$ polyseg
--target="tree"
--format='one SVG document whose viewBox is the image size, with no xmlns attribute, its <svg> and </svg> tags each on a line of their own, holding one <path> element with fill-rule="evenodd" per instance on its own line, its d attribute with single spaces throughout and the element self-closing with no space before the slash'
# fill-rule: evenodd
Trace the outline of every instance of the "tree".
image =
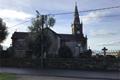
<svg viewBox="0 0 120 80">
<path fill-rule="evenodd" d="M 44 29 L 43 34 L 42 34 L 43 40 L 41 40 L 41 33 L 35 35 L 35 37 L 33 38 L 33 39 L 29 37 L 30 39 L 28 41 L 29 41 L 29 45 L 28 45 L 30 50 L 32 50 L 32 53 L 34 53 L 35 56 L 40 57 L 42 55 L 40 54 L 41 53 L 41 42 L 43 46 L 43 53 L 47 52 L 46 53 L 48 52 L 48 50 L 51 44 L 51 39 L 50 39 L 50 36 L 47 34 L 46 28 Z M 34 38 L 35 38 L 35 39 Z M 34 39 L 34 40 L 33 40 Z"/>
<path fill-rule="evenodd" d="M 84 52 L 79 54 L 79 57 L 82 58 L 91 58 L 92 54 L 92 50 L 90 49 Z"/>
<path fill-rule="evenodd" d="M 36 36 L 36 33 L 41 32 L 43 26 L 43 29 L 47 27 L 53 27 L 55 23 L 55 19 L 54 18 L 50 16 L 48 18 L 48 15 L 41 15 L 37 14 L 36 18 L 33 18 L 32 21 L 32 25 L 28 27 L 29 29 L 32 33 L 33 35 L 33 32 Z M 44 27 L 44 25 L 45 25 L 45 26 Z"/>
<path fill-rule="evenodd" d="M 0 43 L 4 42 L 2 41 L 6 39 L 7 34 L 8 34 L 6 25 L 0 17 Z"/>
<path fill-rule="evenodd" d="M 2 56 L 3 48 L 1 44 L 0 47 L 0 58 Z"/>
<path fill-rule="evenodd" d="M 58 57 L 63 58 L 72 58 L 73 56 L 73 54 L 71 50 L 68 46 L 64 45 L 60 47 Z"/>
<path fill-rule="evenodd" d="M 30 44 L 29 45 L 30 49 L 32 49 L 33 54 L 37 56 L 39 58 L 41 55 L 42 52 L 44 54 L 46 51 L 47 53 L 50 46 L 51 43 L 50 38 L 48 33 L 47 35 L 47 30 L 45 30 L 49 27 L 50 27 L 54 26 L 55 20 L 54 18 L 50 17 L 49 17 L 46 15 L 41 15 L 37 14 L 36 18 L 32 19 L 32 25 L 30 26 L 29 27 L 30 32 L 29 41 Z"/>
<path fill-rule="evenodd" d="M 120 59 L 120 50 L 117 54 L 117 55 Z"/>
</svg>

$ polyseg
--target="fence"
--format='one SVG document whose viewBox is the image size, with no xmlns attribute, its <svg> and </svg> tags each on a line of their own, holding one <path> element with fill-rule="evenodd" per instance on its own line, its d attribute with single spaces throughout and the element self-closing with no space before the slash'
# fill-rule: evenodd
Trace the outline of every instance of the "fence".
<svg viewBox="0 0 120 80">
<path fill-rule="evenodd" d="M 44 59 L 44 68 L 51 68 L 66 69 L 77 69 L 92 70 L 90 69 L 95 70 L 120 70 L 120 58 L 108 57 L 106 58 L 102 57 L 96 58 L 98 57 L 92 57 L 90 58 L 48 58 Z M 36 60 L 29 59 L 23 58 L 8 58 L 4 59 L 0 58 L 0 66 L 5 67 L 28 67 L 26 68 L 30 67 L 37 68 L 35 67 L 40 67 L 41 62 L 40 59 Z"/>
<path fill-rule="evenodd" d="M 98 70 L 105 70 L 103 69 L 112 70 L 118 70 L 120 67 L 120 60 L 118 59 L 104 59 L 100 58 L 102 59 L 98 58 L 100 59 L 95 58 L 83 59 L 78 58 L 70 59 L 72 58 L 67 59 L 59 58 L 55 59 L 57 58 L 48 58 L 50 59 L 46 59 L 45 62 L 45 64 L 46 62 L 45 67 L 50 68 L 55 68 L 70 69 L 80 69 L 91 70 L 89 69 Z"/>
<path fill-rule="evenodd" d="M 0 66 L 3 67 L 32 67 L 33 65 L 33 60 L 29 59 L 21 58 L 0 58 Z"/>
<path fill-rule="evenodd" d="M 118 57 L 120 57 L 120 50 L 108 50 L 107 52 L 106 50 L 106 55 L 112 55 Z M 95 50 L 96 51 L 92 51 L 93 56 L 94 55 L 99 54 L 100 55 L 104 55 L 103 51 L 99 51 Z"/>
</svg>

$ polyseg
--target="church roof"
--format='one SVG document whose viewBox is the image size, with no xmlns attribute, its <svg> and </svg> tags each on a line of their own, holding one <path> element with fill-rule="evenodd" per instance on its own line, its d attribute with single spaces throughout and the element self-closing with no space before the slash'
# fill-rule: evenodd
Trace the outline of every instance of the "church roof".
<svg viewBox="0 0 120 80">
<path fill-rule="evenodd" d="M 66 41 L 76 41 L 76 39 L 74 35 L 72 34 L 59 34 L 55 32 L 49 28 L 46 28 L 49 30 L 55 35 L 61 38 L 61 40 Z M 27 37 L 28 37 L 29 33 L 30 32 L 14 32 L 11 38 L 12 39 L 23 39 Z"/>
<path fill-rule="evenodd" d="M 28 32 L 14 32 L 12 36 L 12 39 L 16 39 L 15 38 L 19 39 L 23 39 L 27 37 L 28 37 Z"/>
<path fill-rule="evenodd" d="M 62 40 L 67 41 L 75 41 L 75 36 L 72 34 L 58 34 L 58 35 Z"/>
</svg>

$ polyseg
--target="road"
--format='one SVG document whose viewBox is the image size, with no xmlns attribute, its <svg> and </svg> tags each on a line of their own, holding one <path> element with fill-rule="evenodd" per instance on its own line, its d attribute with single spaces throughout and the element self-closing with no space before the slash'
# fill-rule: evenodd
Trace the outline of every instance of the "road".
<svg viewBox="0 0 120 80">
<path fill-rule="evenodd" d="M 17 75 L 17 80 L 101 80 L 101 79 L 84 79 L 84 78 L 83 79 L 82 78 L 66 78 L 66 77 L 54 77 L 52 76 L 50 77 L 50 76 L 31 76 L 31 75 Z M 102 79 L 103 80 L 103 79 Z M 105 79 L 104 80 L 105 80 Z"/>
<path fill-rule="evenodd" d="M 102 72 L 98 71 L 88 71 L 72 70 L 66 70 L 50 69 L 46 69 L 42 70 L 36 69 L 16 68 L 0 68 L 0 72 L 2 73 L 6 72 L 9 73 L 13 73 L 17 75 L 17 76 L 21 78 L 26 78 L 24 77 L 28 78 L 28 80 L 30 80 L 29 78 L 31 78 L 31 79 L 32 80 L 32 78 L 30 77 L 37 78 L 39 77 L 41 80 L 43 79 L 46 80 L 50 79 L 49 80 L 51 79 L 52 80 L 66 80 L 70 79 L 68 80 L 73 80 L 74 77 L 74 80 L 79 80 L 77 79 L 82 80 L 120 80 L 120 72 L 104 72 L 100 71 Z M 34 80 L 38 80 L 36 79 L 34 79 Z M 54 78 L 56 79 L 53 79 Z"/>
</svg>

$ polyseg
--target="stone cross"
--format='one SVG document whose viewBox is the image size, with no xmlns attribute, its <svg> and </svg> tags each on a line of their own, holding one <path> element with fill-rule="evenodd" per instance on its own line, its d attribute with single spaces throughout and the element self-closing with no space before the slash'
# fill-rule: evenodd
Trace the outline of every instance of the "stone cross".
<svg viewBox="0 0 120 80">
<path fill-rule="evenodd" d="M 109 50 L 105 47 L 101 50 L 104 52 L 104 56 L 106 56 L 106 51 Z"/>
</svg>

